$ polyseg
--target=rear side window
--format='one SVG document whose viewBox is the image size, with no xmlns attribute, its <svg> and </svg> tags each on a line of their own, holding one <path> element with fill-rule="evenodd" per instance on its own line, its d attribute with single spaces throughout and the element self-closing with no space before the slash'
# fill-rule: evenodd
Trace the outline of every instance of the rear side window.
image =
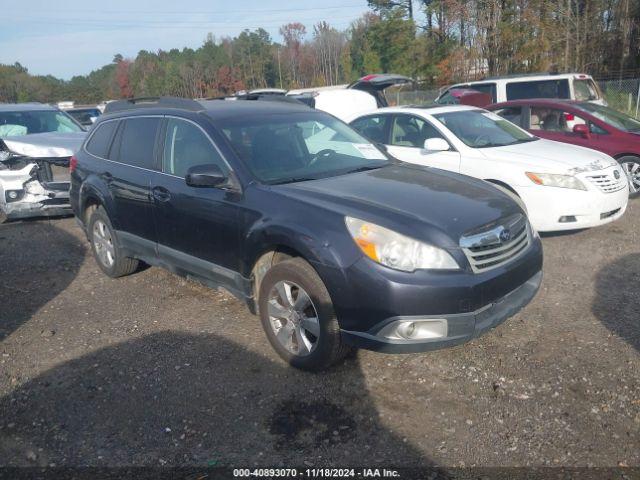
<svg viewBox="0 0 640 480">
<path fill-rule="evenodd" d="M 534 98 L 551 98 L 566 99 L 570 98 L 569 91 L 569 83 L 567 79 L 558 79 L 556 80 L 543 80 L 535 81 L 513 82 L 508 83 L 506 87 L 507 100 L 512 100 Z"/>
<path fill-rule="evenodd" d="M 496 91 L 496 83 L 487 83 L 485 84 L 474 84 L 468 85 L 467 89 L 468 88 L 487 94 L 491 96 L 493 102 L 497 102 Z"/>
<path fill-rule="evenodd" d="M 372 141 L 378 143 L 383 144 L 387 143 L 387 133 L 388 123 L 391 118 L 387 114 L 382 116 L 369 116 L 364 118 L 358 119 L 351 123 L 351 126 L 363 135 Z"/>
<path fill-rule="evenodd" d="M 155 169 L 154 151 L 157 133 L 160 122 L 160 118 L 156 117 L 142 117 L 140 118 L 130 118 L 125 120 L 121 128 L 119 153 L 117 159 L 119 162 L 138 167 L 150 169 Z"/>
<path fill-rule="evenodd" d="M 118 123 L 115 121 L 109 121 L 98 125 L 95 131 L 92 135 L 86 146 L 86 150 L 93 155 L 102 158 L 107 159 L 112 137 Z"/>
</svg>

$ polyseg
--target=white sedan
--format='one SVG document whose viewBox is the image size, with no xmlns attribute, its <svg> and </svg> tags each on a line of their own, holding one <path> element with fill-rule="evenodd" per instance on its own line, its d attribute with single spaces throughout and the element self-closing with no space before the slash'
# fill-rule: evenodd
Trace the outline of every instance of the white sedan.
<svg viewBox="0 0 640 480">
<path fill-rule="evenodd" d="M 491 182 L 519 197 L 525 205 L 532 225 L 539 231 L 554 231 L 587 228 L 611 222 L 621 217 L 626 210 L 628 198 L 628 183 L 617 162 L 610 156 L 590 149 L 538 138 L 493 113 L 475 107 L 461 106 L 436 106 L 432 107 L 393 107 L 380 109 L 348 119 L 353 127 L 375 142 L 386 145 L 388 152 L 398 160 L 461 173 Z"/>
</svg>

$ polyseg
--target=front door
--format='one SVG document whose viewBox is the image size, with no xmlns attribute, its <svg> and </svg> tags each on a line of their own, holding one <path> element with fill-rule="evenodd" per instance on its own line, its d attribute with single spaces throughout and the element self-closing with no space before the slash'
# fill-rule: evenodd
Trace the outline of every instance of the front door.
<svg viewBox="0 0 640 480">
<path fill-rule="evenodd" d="M 223 284 L 233 283 L 239 269 L 239 194 L 222 188 L 206 187 L 193 187 L 186 184 L 185 176 L 189 168 L 197 165 L 216 164 L 225 174 L 230 174 L 230 168 L 210 138 L 200 126 L 185 119 L 167 117 L 164 132 L 162 155 L 162 174 L 155 177 L 151 187 L 151 193 L 155 207 L 155 217 L 158 235 L 158 249 L 160 257 L 189 272 Z"/>
<path fill-rule="evenodd" d="M 392 120 L 388 150 L 391 155 L 403 161 L 407 162 L 456 172 L 460 172 L 460 154 L 451 147 L 448 151 L 433 152 L 425 150 L 424 141 L 430 138 L 439 138 L 446 139 L 430 122 L 425 119 L 409 114 L 398 114 L 393 116 Z"/>
</svg>

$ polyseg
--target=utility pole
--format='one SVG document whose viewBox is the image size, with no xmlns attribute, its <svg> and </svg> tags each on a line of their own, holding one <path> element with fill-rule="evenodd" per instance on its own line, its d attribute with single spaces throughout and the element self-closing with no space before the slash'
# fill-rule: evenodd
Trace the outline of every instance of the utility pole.
<svg viewBox="0 0 640 480">
<path fill-rule="evenodd" d="M 280 89 L 284 88 L 283 87 L 281 70 L 280 53 L 280 47 L 278 47 L 277 50 L 278 68 L 279 75 Z"/>
</svg>

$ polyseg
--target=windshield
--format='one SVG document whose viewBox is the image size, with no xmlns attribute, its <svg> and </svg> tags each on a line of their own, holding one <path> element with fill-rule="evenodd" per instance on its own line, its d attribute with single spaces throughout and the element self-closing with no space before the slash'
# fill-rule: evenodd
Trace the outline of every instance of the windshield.
<svg viewBox="0 0 640 480">
<path fill-rule="evenodd" d="M 473 148 L 499 147 L 537 140 L 537 138 L 529 134 L 515 125 L 493 113 L 480 110 L 466 110 L 437 114 L 433 116 L 465 144 Z"/>
<path fill-rule="evenodd" d="M 573 81 L 575 100 L 588 101 L 597 100 L 599 97 L 597 88 L 593 80 L 589 79 L 574 79 Z"/>
<path fill-rule="evenodd" d="M 29 134 L 55 132 L 80 132 L 84 130 L 67 114 L 59 111 L 51 110 L 49 111 L 28 111 L 6 112 L 0 112 L 0 138 L 29 135 Z"/>
<path fill-rule="evenodd" d="M 640 121 L 634 119 L 634 118 L 605 106 L 589 103 L 582 104 L 575 104 L 576 107 L 590 114 L 611 126 L 627 132 L 640 132 Z"/>
<path fill-rule="evenodd" d="M 324 178 L 381 167 L 388 164 L 389 160 L 383 152 L 342 122 L 328 115 L 313 112 L 296 114 L 276 114 L 250 118 L 234 119 L 226 123 L 222 130 L 240 157 L 256 177 L 263 182 L 271 184 L 286 183 Z"/>
</svg>

